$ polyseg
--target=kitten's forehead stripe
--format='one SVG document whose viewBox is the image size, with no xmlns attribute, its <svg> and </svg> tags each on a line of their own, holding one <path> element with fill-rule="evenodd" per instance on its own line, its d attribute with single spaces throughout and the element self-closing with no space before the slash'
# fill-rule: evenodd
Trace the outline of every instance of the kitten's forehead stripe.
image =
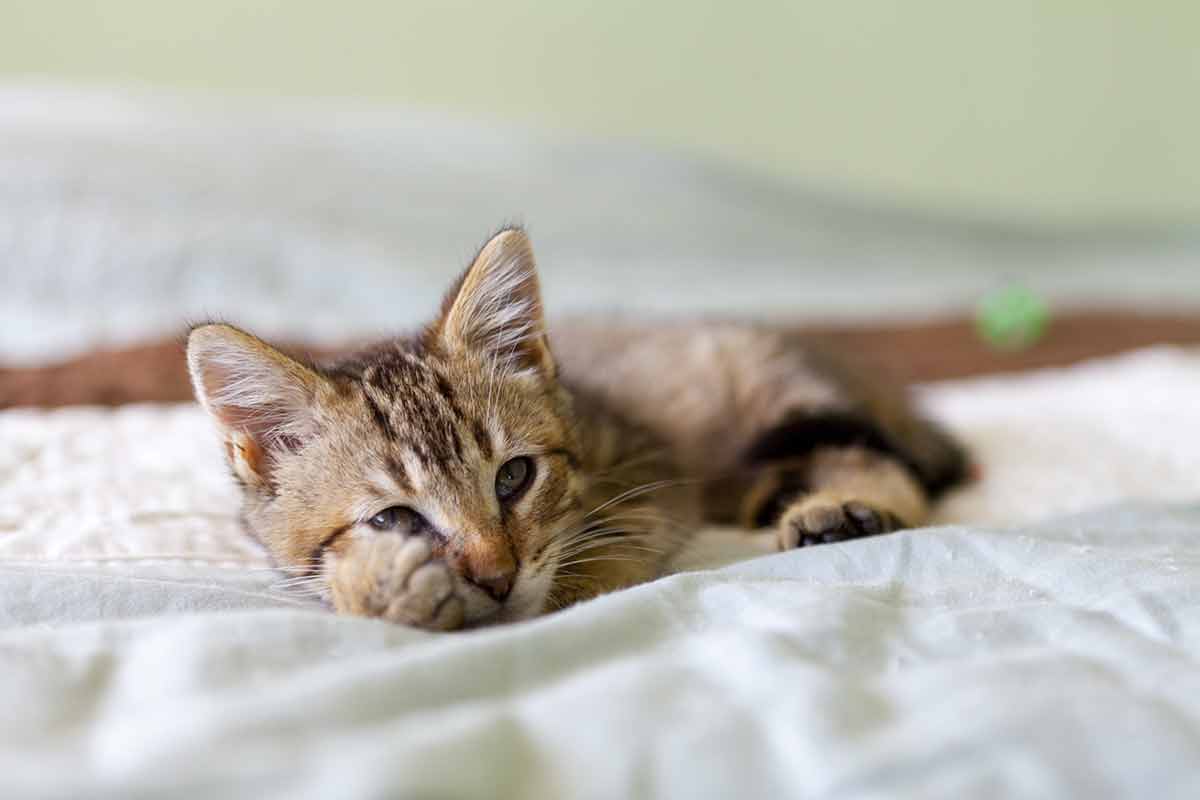
<svg viewBox="0 0 1200 800">
<path fill-rule="evenodd" d="M 361 381 L 372 415 L 389 440 L 399 440 L 427 468 L 431 469 L 451 463 L 464 464 L 464 447 L 460 429 L 466 425 L 465 416 L 458 404 L 454 388 L 449 379 L 432 360 L 400 349 L 379 351 L 362 368 Z"/>
<path fill-rule="evenodd" d="M 387 472 L 403 491 L 411 491 L 412 487 L 406 471 L 402 462 L 392 454 L 388 454 L 385 458 Z"/>
<path fill-rule="evenodd" d="M 378 367 L 374 367 L 363 374 L 363 380 L 364 384 L 376 388 L 383 395 L 390 398 L 397 393 L 398 387 L 393 372 L 389 370 Z"/>
<path fill-rule="evenodd" d="M 462 448 L 456 427 L 447 410 L 425 392 L 412 391 L 397 398 L 397 405 L 401 406 L 403 416 L 412 427 L 412 445 L 421 459 L 428 462 L 439 461 L 461 460 Z"/>
<path fill-rule="evenodd" d="M 444 374 L 435 371 L 434 376 L 437 388 L 440 393 L 447 404 L 456 415 L 461 417 L 461 413 L 459 412 L 455 403 L 455 395 L 452 387 Z"/>
<path fill-rule="evenodd" d="M 485 460 L 490 460 L 493 456 L 493 450 L 490 437 L 485 427 L 478 419 L 472 420 L 471 427 L 474 438 L 481 454 Z"/>
<path fill-rule="evenodd" d="M 391 423 L 388 415 L 372 397 L 370 393 L 364 391 L 363 396 L 369 411 L 373 419 L 387 440 L 396 442 L 397 434 Z"/>
</svg>

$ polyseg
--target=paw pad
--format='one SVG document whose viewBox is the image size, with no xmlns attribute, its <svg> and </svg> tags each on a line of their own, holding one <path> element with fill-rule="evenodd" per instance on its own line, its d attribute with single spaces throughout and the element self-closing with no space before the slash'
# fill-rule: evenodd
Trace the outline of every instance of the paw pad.
<svg viewBox="0 0 1200 800">
<path fill-rule="evenodd" d="M 786 549 L 838 542 L 895 531 L 904 527 L 901 521 L 892 513 L 876 509 L 860 501 L 837 503 L 803 501 L 794 505 L 785 512 L 779 523 L 780 549 Z"/>
</svg>

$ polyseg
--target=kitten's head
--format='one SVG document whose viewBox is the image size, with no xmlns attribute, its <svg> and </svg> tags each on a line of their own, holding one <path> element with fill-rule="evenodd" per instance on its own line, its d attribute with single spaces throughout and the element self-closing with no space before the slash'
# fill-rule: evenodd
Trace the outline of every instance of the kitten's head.
<svg viewBox="0 0 1200 800">
<path fill-rule="evenodd" d="M 555 539 L 578 520 L 583 483 L 568 396 L 558 386 L 546 335 L 532 249 L 522 230 L 504 230 L 489 241 L 449 293 L 438 318 L 417 337 L 393 342 L 325 369 L 290 358 L 249 334 L 220 323 L 195 328 L 188 339 L 188 360 L 197 397 L 218 424 L 232 471 L 244 488 L 246 523 L 282 565 L 326 573 L 354 539 L 397 531 L 425 536 L 458 576 L 469 622 L 524 618 L 541 612 L 553 581 Z"/>
</svg>

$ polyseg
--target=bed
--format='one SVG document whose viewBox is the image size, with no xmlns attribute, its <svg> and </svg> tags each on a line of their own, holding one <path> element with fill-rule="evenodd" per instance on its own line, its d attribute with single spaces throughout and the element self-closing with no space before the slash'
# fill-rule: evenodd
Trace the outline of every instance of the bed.
<svg viewBox="0 0 1200 800">
<path fill-rule="evenodd" d="M 0 797 L 280 797 L 1197 797 L 1200 782 L 1200 347 L 1155 346 L 1061 368 L 921 383 L 919 400 L 973 448 L 983 477 L 944 502 L 931 528 L 781 554 L 762 553 L 741 533 L 712 529 L 672 576 L 525 624 L 445 636 L 332 615 L 280 587 L 262 552 L 238 530 L 235 497 L 207 422 L 191 403 L 131 403 L 0 410 Z M 221 315 L 283 337 L 330 343 L 412 323 L 491 226 L 522 210 L 539 245 L 550 306 L 567 310 L 626 304 L 653 313 L 730 312 L 845 320 L 892 314 L 915 319 L 965 306 L 979 291 L 1015 275 L 1056 299 L 1091 305 L 1117 301 L 1179 314 L 1200 287 L 1195 240 L 1081 231 L 1054 234 L 863 207 L 727 169 L 622 145 L 566 140 L 401 112 L 21 85 L 0 89 L 0 359 L 20 367 L 171 334 L 189 317 Z M 643 292 L 618 291 L 635 275 Z"/>
</svg>

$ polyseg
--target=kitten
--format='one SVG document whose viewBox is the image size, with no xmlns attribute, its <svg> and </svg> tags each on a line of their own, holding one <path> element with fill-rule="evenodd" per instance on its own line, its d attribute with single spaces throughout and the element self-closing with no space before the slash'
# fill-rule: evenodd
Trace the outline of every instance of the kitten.
<svg viewBox="0 0 1200 800">
<path fill-rule="evenodd" d="M 963 478 L 963 453 L 949 437 L 913 413 L 902 391 L 877 385 L 795 336 L 763 327 L 737 323 L 617 324 L 578 322 L 547 333 L 532 248 L 523 230 L 507 228 L 491 238 L 451 289 L 435 321 L 411 338 L 398 339 L 324 366 L 304 363 L 227 324 L 206 324 L 191 330 L 187 356 L 196 395 L 218 426 L 231 470 L 244 490 L 244 522 L 281 567 L 299 575 L 338 611 L 440 630 L 528 618 L 593 596 L 653 579 L 703 521 L 775 528 L 780 550 L 882 533 L 924 522 L 931 499 Z"/>
</svg>

